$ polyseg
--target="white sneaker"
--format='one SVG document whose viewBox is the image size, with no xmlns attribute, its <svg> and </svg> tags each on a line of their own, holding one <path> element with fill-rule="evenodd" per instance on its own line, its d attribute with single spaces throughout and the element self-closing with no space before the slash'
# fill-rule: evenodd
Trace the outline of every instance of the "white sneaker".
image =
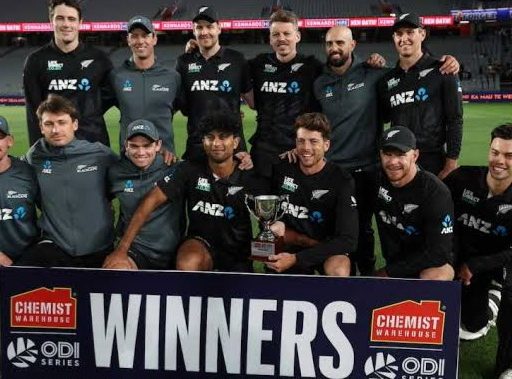
<svg viewBox="0 0 512 379">
<path fill-rule="evenodd" d="M 502 373 L 499 377 L 499 379 L 512 379 L 512 369 L 508 369 Z"/>
<path fill-rule="evenodd" d="M 459 330 L 459 339 L 469 341 L 478 339 L 485 336 L 488 332 L 490 328 L 490 324 L 488 324 L 480 330 L 473 332 L 468 331 L 462 324 Z"/>
<path fill-rule="evenodd" d="M 498 315 L 501 299 L 501 291 L 500 291 L 496 289 L 492 289 L 488 291 L 488 295 L 489 299 L 488 302 L 489 314 L 489 318 L 490 326 L 496 326 L 496 322 Z"/>
</svg>

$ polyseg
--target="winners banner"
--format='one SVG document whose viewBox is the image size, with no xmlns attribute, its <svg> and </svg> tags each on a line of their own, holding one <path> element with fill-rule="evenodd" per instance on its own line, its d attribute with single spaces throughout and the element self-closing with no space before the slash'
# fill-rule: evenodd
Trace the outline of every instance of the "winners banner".
<svg viewBox="0 0 512 379">
<path fill-rule="evenodd" d="M 67 269 L 8 268 L 0 269 L 1 314 L 1 377 L 10 379 L 25 378 L 124 378 L 254 378 L 283 377 L 387 379 L 457 378 L 460 283 L 412 280 L 247 274 L 168 272 L 143 272 Z"/>
</svg>

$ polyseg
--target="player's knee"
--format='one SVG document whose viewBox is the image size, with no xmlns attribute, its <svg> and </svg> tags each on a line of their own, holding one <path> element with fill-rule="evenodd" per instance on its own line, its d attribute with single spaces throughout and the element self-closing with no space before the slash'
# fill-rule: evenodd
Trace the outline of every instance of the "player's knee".
<svg viewBox="0 0 512 379">
<path fill-rule="evenodd" d="M 454 276 L 454 268 L 448 263 L 438 267 L 434 267 L 423 270 L 420 274 L 420 279 L 448 281 L 453 280 Z"/>
<path fill-rule="evenodd" d="M 332 276 L 349 277 L 350 273 L 351 264 L 350 266 L 350 260 L 347 256 L 341 255 L 336 255 L 328 258 L 324 263 L 324 271 L 327 276 Z"/>
<path fill-rule="evenodd" d="M 177 253 L 176 268 L 177 270 L 188 271 L 202 271 L 211 270 L 213 266 L 212 260 L 209 252 L 206 246 L 201 241 L 193 239 L 190 239 L 183 242 L 178 249 Z"/>
</svg>

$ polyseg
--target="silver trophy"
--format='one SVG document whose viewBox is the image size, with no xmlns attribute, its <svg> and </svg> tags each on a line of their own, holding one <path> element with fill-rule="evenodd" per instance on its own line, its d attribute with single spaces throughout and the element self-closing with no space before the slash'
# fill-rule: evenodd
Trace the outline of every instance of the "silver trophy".
<svg viewBox="0 0 512 379">
<path fill-rule="evenodd" d="M 245 199 L 246 206 L 249 211 L 259 222 L 262 226 L 262 230 L 255 239 L 251 241 L 251 259 L 260 260 L 267 260 L 268 256 L 278 253 L 280 245 L 277 237 L 271 232 L 270 225 L 274 222 L 281 219 L 286 211 L 281 206 L 283 202 L 289 202 L 289 195 L 283 195 L 279 196 L 273 195 L 266 195 L 254 196 L 246 194 Z"/>
</svg>

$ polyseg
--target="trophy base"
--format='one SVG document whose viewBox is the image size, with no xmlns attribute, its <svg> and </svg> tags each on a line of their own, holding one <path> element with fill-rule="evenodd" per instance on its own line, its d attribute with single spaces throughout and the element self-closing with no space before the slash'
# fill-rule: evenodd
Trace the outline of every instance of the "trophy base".
<svg viewBox="0 0 512 379">
<path fill-rule="evenodd" d="M 253 260 L 264 262 L 268 261 L 268 257 L 275 254 L 279 253 L 279 241 L 273 242 L 251 241 L 251 254 L 250 259 Z"/>
</svg>

